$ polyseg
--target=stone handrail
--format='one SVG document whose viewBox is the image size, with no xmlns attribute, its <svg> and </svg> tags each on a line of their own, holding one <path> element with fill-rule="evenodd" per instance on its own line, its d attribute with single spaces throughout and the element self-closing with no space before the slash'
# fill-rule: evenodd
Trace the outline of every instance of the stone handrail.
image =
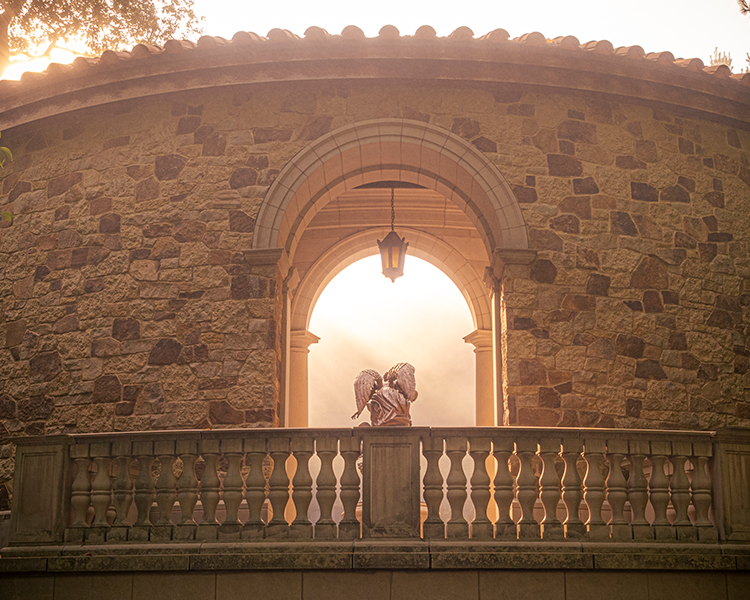
<svg viewBox="0 0 750 600">
<path fill-rule="evenodd" d="M 750 431 L 703 432 L 530 428 L 413 428 L 305 429 L 257 429 L 56 436 L 16 439 L 18 445 L 10 539 L 10 546 L 209 541 L 405 539 L 527 541 L 643 541 L 708 542 L 750 540 L 749 495 Z"/>
</svg>

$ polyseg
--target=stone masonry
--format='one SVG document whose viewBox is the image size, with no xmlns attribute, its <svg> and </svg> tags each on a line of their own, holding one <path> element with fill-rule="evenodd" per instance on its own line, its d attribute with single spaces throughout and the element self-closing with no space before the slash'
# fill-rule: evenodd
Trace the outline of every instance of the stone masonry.
<svg viewBox="0 0 750 600">
<path fill-rule="evenodd" d="M 281 277 L 275 265 L 256 265 L 246 259 L 260 205 L 279 171 L 309 142 L 341 126 L 362 120 L 387 117 L 426 121 L 466 139 L 492 160 L 511 186 L 524 214 L 531 249 L 539 251 L 531 265 L 509 265 L 504 273 L 507 337 L 506 423 L 511 425 L 707 429 L 750 423 L 750 130 L 618 97 L 498 85 L 354 80 L 350 81 L 240 85 L 143 97 L 38 120 L 2 132 L 16 159 L 3 170 L 0 209 L 14 213 L 14 223 L 0 221 L 0 441 L 19 435 L 161 429 L 274 426 L 279 424 Z M 0 480 L 7 480 L 12 448 L 3 445 Z"/>
</svg>

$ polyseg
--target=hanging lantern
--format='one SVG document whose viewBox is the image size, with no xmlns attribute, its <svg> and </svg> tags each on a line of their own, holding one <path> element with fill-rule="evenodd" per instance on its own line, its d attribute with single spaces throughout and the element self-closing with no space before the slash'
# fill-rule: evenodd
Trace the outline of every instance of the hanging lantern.
<svg viewBox="0 0 750 600">
<path fill-rule="evenodd" d="M 394 282 L 396 278 L 401 277 L 404 273 L 404 263 L 406 251 L 408 244 L 404 238 L 400 238 L 394 229 L 395 218 L 394 199 L 394 190 L 392 187 L 391 192 L 391 230 L 382 242 L 377 240 L 382 261 L 383 274 Z"/>
</svg>

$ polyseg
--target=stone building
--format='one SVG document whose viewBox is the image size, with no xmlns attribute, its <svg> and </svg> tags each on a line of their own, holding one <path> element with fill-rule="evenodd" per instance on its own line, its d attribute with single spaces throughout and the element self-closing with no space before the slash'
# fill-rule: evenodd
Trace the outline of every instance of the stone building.
<svg viewBox="0 0 750 600">
<path fill-rule="evenodd" d="M 470 309 L 476 330 L 466 338 L 476 349 L 476 425 L 491 426 L 715 431 L 750 426 L 750 75 L 642 49 L 531 33 L 513 40 L 501 29 L 478 39 L 465 27 L 442 39 L 428 26 L 407 37 L 388 26 L 370 40 L 355 26 L 334 37 L 313 26 L 301 38 L 277 28 L 265 38 L 241 31 L 230 40 L 213 37 L 105 54 L 0 83 L 0 131 L 16 159 L 3 169 L 0 208 L 16 215 L 12 223 L 0 222 L 0 436 L 0 509 L 9 506 L 14 450 L 8 438 L 171 430 L 242 429 L 307 425 L 307 348 L 316 338 L 307 330 L 313 305 L 324 287 L 342 268 L 378 250 L 376 242 L 388 231 L 390 187 L 403 196 L 400 212 L 410 252 L 438 266 L 457 284 Z M 703 581 L 722 581 L 727 597 L 739 597 L 739 576 L 713 563 Z M 94 453 L 69 457 L 98 464 L 90 472 L 105 473 Z M 684 456 L 702 457 L 697 436 Z M 725 542 L 729 530 L 714 522 Z"/>
</svg>

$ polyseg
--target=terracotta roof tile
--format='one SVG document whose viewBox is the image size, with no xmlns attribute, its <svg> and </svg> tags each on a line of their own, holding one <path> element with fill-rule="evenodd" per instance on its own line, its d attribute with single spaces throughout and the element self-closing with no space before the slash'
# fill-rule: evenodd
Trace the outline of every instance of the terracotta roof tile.
<svg viewBox="0 0 750 600">
<path fill-rule="evenodd" d="M 496 29 L 479 38 L 479 39 L 483 41 L 487 41 L 497 43 L 507 42 L 509 39 L 509 34 L 506 30 L 502 29 Z"/>
<path fill-rule="evenodd" d="M 341 38 L 349 40 L 362 40 L 366 39 L 364 32 L 358 27 L 353 25 L 349 25 L 343 29 L 341 34 Z"/>
<path fill-rule="evenodd" d="M 436 32 L 434 28 L 428 25 L 424 25 L 419 27 L 415 33 L 415 38 L 420 39 L 435 39 L 437 36 Z"/>
<path fill-rule="evenodd" d="M 98 58 L 79 57 L 73 62 L 74 69 L 86 68 L 95 64 L 112 65 L 135 58 L 142 59 L 165 53 L 169 54 L 193 50 L 208 51 L 226 47 L 268 42 L 279 43 L 294 43 L 302 39 L 320 41 L 339 39 L 344 40 L 417 40 L 448 39 L 455 41 L 483 43 L 490 42 L 508 42 L 510 36 L 505 29 L 497 29 L 477 39 L 469 27 L 459 27 L 445 38 L 438 38 L 434 29 L 430 25 L 421 26 L 413 36 L 401 35 L 398 29 L 391 25 L 383 26 L 376 38 L 367 38 L 361 28 L 351 25 L 344 28 L 340 35 L 329 34 L 325 29 L 314 26 L 307 29 L 303 38 L 287 30 L 274 28 L 264 37 L 252 32 L 239 31 L 229 40 L 216 36 L 202 36 L 196 43 L 185 40 L 168 40 L 163 48 L 152 45 L 137 44 L 131 51 L 118 52 L 107 50 Z M 628 46 L 615 49 L 608 40 L 594 40 L 582 44 L 575 36 L 562 36 L 549 40 L 540 32 L 531 32 L 510 40 L 516 43 L 534 46 L 542 46 L 546 44 L 568 50 L 584 50 L 600 54 L 608 54 L 631 59 L 645 59 L 664 65 L 673 64 L 694 72 L 701 70 L 717 77 L 745 82 L 741 74 L 734 76 L 726 66 L 705 67 L 700 59 L 676 59 L 671 52 L 658 52 L 646 54 L 640 46 Z M 52 63 L 45 73 L 57 75 L 67 72 L 63 65 Z M 23 84 L 40 80 L 37 76 L 29 75 L 22 79 Z"/>
<path fill-rule="evenodd" d="M 635 45 L 636 46 L 621 47 L 617 48 L 614 52 L 617 56 L 622 56 L 627 58 L 636 59 L 641 59 L 645 57 L 645 52 L 641 46 Z"/>
<path fill-rule="evenodd" d="M 567 49 L 571 49 L 578 50 L 580 46 L 579 40 L 574 36 L 561 36 L 552 40 L 552 44 L 554 44 Z"/>
<path fill-rule="evenodd" d="M 547 38 L 542 34 L 538 32 L 532 32 L 523 35 L 517 38 L 519 42 L 531 45 L 539 46 L 543 46 L 547 44 Z"/>
<path fill-rule="evenodd" d="M 462 26 L 453 31 L 448 37 L 449 39 L 458 41 L 473 40 L 474 38 L 474 34 L 472 30 L 468 27 Z"/>
<path fill-rule="evenodd" d="M 93 83 L 83 81 L 84 72 L 94 67 L 104 77 L 103 82 L 119 80 L 118 71 L 121 65 L 131 63 L 127 79 L 138 79 L 138 71 L 132 61 L 169 61 L 156 64 L 150 75 L 168 74 L 171 69 L 186 70 L 192 61 L 186 61 L 190 53 L 199 52 L 211 57 L 208 65 L 220 68 L 223 64 L 238 64 L 255 60 L 256 52 L 262 52 L 264 61 L 273 61 L 274 47 L 284 48 L 279 60 L 296 60 L 291 52 L 295 44 L 315 44 L 315 57 L 325 59 L 326 44 L 335 43 L 336 52 L 330 56 L 340 59 L 346 47 L 352 47 L 352 58 L 365 59 L 369 57 L 370 47 L 376 56 L 385 43 L 396 43 L 407 52 L 406 57 L 427 60 L 434 54 L 424 44 L 448 44 L 439 56 L 450 60 L 456 47 L 456 59 L 473 60 L 474 55 L 485 61 L 497 56 L 499 62 L 506 60 L 536 61 L 549 66 L 570 64 L 576 53 L 598 55 L 612 61 L 627 61 L 627 63 L 612 63 L 611 71 L 597 59 L 595 63 L 580 61 L 582 70 L 592 69 L 592 73 L 624 73 L 631 78 L 640 76 L 632 68 L 640 61 L 644 64 L 643 75 L 645 81 L 660 82 L 669 78 L 666 71 L 662 74 L 652 69 L 675 69 L 676 77 L 692 77 L 679 84 L 711 94 L 709 80 L 701 84 L 700 76 L 711 77 L 740 87 L 742 95 L 750 84 L 750 76 L 743 74 L 733 75 L 727 66 L 706 67 L 700 59 L 676 59 L 671 52 L 645 53 L 641 46 L 614 47 L 608 40 L 597 40 L 581 43 L 575 36 L 563 36 L 550 40 L 538 32 L 527 33 L 511 40 L 507 30 L 497 29 L 477 38 L 469 27 L 459 27 L 446 37 L 439 37 L 430 25 L 421 26 L 413 35 L 403 35 L 392 25 L 383 26 L 375 38 L 367 38 L 360 28 L 350 24 L 338 36 L 318 27 L 309 27 L 301 37 L 285 29 L 272 29 L 265 37 L 252 32 L 239 31 L 229 40 L 215 36 L 203 36 L 196 42 L 170 39 L 162 46 L 138 44 L 129 51 L 106 51 L 98 58 L 77 57 L 71 65 L 51 64 L 43 74 L 25 73 L 19 82 L 0 81 L 0 100 L 17 96 L 8 106 L 22 106 L 25 100 L 20 94 L 27 90 L 43 90 L 47 81 L 55 86 L 44 92 L 43 97 L 54 97 L 61 82 L 73 89 L 78 85 L 73 79 L 80 79 L 84 90 Z M 522 58 L 521 48 L 528 48 L 530 59 Z M 735 92 L 721 91 L 717 87 L 716 95 Z M 178 59 L 164 55 L 185 55 Z M 414 55 L 407 48 L 419 49 Z M 539 50 L 549 49 L 540 56 Z M 224 63 L 224 52 L 229 62 Z M 308 57 L 304 51 L 300 56 Z"/>
</svg>

